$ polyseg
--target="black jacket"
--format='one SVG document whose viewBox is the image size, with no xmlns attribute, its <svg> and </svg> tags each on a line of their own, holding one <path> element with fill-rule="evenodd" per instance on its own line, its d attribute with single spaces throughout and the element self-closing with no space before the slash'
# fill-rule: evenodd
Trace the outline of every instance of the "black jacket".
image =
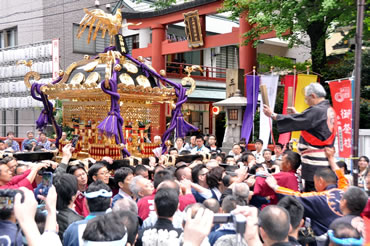
<svg viewBox="0 0 370 246">
<path fill-rule="evenodd" d="M 294 131 L 305 131 L 321 141 L 329 139 L 333 132 L 332 128 L 334 124 L 335 116 L 334 110 L 332 109 L 328 100 L 324 100 L 319 103 L 306 109 L 303 113 L 284 115 L 279 114 L 276 119 L 278 132 L 282 133 Z M 318 146 L 305 140 L 301 135 L 300 137 L 298 147 L 298 149 L 302 156 L 301 158 L 302 162 L 302 178 L 308 181 L 313 181 L 314 172 L 319 168 L 325 168 L 329 166 L 324 150 L 325 147 L 332 147 L 334 143 L 323 146 Z M 307 151 L 319 151 L 315 152 L 307 153 Z M 305 150 L 307 154 L 304 154 Z"/>
<path fill-rule="evenodd" d="M 58 211 L 57 218 L 57 222 L 59 226 L 59 230 L 58 234 L 61 240 L 62 242 L 63 240 L 63 234 L 70 224 L 76 221 L 83 220 L 84 218 L 71 209 L 69 208 L 65 208 L 65 209 Z"/>
</svg>

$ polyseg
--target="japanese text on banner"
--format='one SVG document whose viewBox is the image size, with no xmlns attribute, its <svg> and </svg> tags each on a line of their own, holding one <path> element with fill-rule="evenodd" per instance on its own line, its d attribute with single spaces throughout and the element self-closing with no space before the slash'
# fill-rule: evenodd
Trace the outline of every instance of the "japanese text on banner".
<svg viewBox="0 0 370 246">
<path fill-rule="evenodd" d="M 351 80 L 344 80 L 340 81 L 335 81 L 329 83 L 333 104 L 334 109 L 337 115 L 337 122 L 338 130 L 337 128 L 338 138 L 338 148 L 340 157 L 347 158 L 351 157 L 352 143 L 352 121 L 351 123 L 352 115 L 351 88 Z"/>
</svg>

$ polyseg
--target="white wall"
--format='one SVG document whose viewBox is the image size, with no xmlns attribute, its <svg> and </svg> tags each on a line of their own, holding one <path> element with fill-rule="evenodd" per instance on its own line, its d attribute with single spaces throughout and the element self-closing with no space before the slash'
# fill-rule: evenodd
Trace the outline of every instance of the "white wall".
<svg viewBox="0 0 370 246">
<path fill-rule="evenodd" d="M 44 40 L 43 33 L 43 22 L 41 17 L 44 13 L 43 8 L 43 0 L 35 0 L 31 1 L 27 0 L 0 0 L 0 17 L 6 17 L 0 19 L 0 30 L 11 28 L 17 26 L 18 32 L 18 45 L 28 44 Z"/>
<path fill-rule="evenodd" d="M 370 157 L 370 147 L 369 149 L 370 143 L 370 129 L 360 129 L 359 132 L 359 156 L 363 156 L 364 155 L 368 157 Z"/>
</svg>

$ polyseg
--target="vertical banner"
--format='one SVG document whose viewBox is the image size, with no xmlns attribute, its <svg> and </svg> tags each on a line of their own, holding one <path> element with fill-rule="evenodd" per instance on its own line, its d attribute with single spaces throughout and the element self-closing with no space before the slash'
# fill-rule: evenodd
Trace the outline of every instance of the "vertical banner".
<svg viewBox="0 0 370 246">
<path fill-rule="evenodd" d="M 308 85 L 313 82 L 317 82 L 317 75 L 298 74 L 297 79 L 297 83 L 295 97 L 295 102 L 294 106 L 297 112 L 302 112 L 309 107 L 305 101 L 304 88 Z M 300 137 L 300 131 L 293 131 L 291 135 L 291 139 L 297 139 L 297 141 Z"/>
<path fill-rule="evenodd" d="M 203 38 L 202 30 L 199 15 L 198 10 L 194 10 L 183 14 L 184 17 L 185 31 L 187 37 L 188 43 L 189 48 L 196 48 L 200 47 L 204 45 Z"/>
<path fill-rule="evenodd" d="M 338 144 L 339 156 L 343 158 L 347 158 L 351 157 L 352 145 L 352 125 L 351 121 L 352 117 L 352 104 L 351 100 L 352 96 L 351 87 L 351 80 L 343 80 L 341 81 L 334 81 L 329 83 L 332 98 L 333 106 L 337 116 L 337 130 Z"/>
<path fill-rule="evenodd" d="M 253 127 L 253 121 L 254 121 L 253 117 L 255 113 L 257 105 L 258 94 L 259 90 L 260 77 L 255 75 L 247 75 L 246 78 L 246 87 L 245 85 L 246 90 L 247 104 L 244 115 L 242 127 L 241 134 L 240 138 L 245 138 L 246 142 L 248 142 L 251 134 L 251 131 Z"/>
<path fill-rule="evenodd" d="M 165 103 L 165 117 L 171 117 L 172 111 L 172 109 L 170 103 Z"/>
<path fill-rule="evenodd" d="M 55 80 L 59 77 L 59 39 L 53 39 L 52 42 L 52 79 Z"/>
<path fill-rule="evenodd" d="M 267 89 L 268 99 L 270 108 L 273 110 L 275 105 L 277 91 L 279 76 L 277 75 L 261 75 L 260 84 L 262 85 L 266 85 Z M 270 118 L 265 115 L 264 113 L 260 113 L 260 121 L 259 134 L 259 138 L 263 140 L 263 149 L 267 149 L 268 141 L 270 136 L 272 124 L 270 124 Z"/>
<path fill-rule="evenodd" d="M 284 92 L 284 97 L 283 110 L 282 114 L 286 115 L 287 114 L 288 100 L 288 92 L 289 88 L 295 88 L 296 88 L 297 80 L 297 76 L 295 75 L 287 75 L 283 77 L 281 83 L 285 85 Z M 278 142 L 282 144 L 286 144 L 289 142 L 291 134 L 292 133 L 288 132 L 279 135 L 279 139 Z M 293 89 L 293 97 L 295 94 L 295 90 Z"/>
</svg>

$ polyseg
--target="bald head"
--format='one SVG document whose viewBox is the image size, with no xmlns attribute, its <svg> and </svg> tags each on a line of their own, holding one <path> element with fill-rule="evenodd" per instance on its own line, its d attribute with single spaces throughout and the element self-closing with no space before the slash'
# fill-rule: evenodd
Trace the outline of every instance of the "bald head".
<svg viewBox="0 0 370 246">
<path fill-rule="evenodd" d="M 248 185 L 246 183 L 242 182 L 243 183 L 236 183 L 232 188 L 232 194 L 245 200 L 246 201 L 248 201 L 249 193 L 250 190 Z"/>
<path fill-rule="evenodd" d="M 113 208 L 113 212 L 124 211 L 129 211 L 135 213 L 133 214 L 138 214 L 138 209 L 137 205 L 134 201 L 130 199 L 124 199 L 126 198 L 122 199 L 121 199 L 116 202 L 115 203 Z"/>
<path fill-rule="evenodd" d="M 173 189 L 177 191 L 179 194 L 180 192 L 180 188 L 178 184 L 174 181 L 170 180 L 167 180 L 163 181 L 163 182 L 159 184 L 158 189 L 159 190 L 165 188 Z"/>
<path fill-rule="evenodd" d="M 264 208 L 259 215 L 259 224 L 263 229 L 266 235 L 270 241 L 282 242 L 287 239 L 290 228 L 290 218 L 289 214 L 286 209 L 275 205 L 271 205 Z"/>
<path fill-rule="evenodd" d="M 215 213 L 219 213 L 220 211 L 220 206 L 219 202 L 216 199 L 212 198 L 208 198 L 210 199 L 206 199 L 203 203 L 204 206 L 209 209 Z"/>
</svg>

